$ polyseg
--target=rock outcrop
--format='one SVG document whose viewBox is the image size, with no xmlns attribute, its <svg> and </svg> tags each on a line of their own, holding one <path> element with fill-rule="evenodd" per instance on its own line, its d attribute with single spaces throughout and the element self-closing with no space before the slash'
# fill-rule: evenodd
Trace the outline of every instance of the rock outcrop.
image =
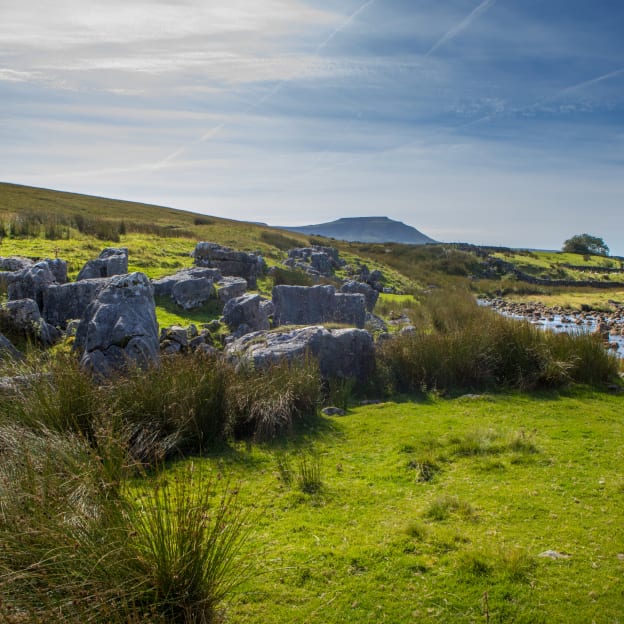
<svg viewBox="0 0 624 624">
<path fill-rule="evenodd" d="M 50 346 L 57 342 L 61 336 L 60 332 L 53 326 L 47 323 L 42 317 L 36 301 L 29 298 L 8 301 L 1 309 L 4 322 L 12 331 L 25 337 L 40 343 L 44 346 Z"/>
<path fill-rule="evenodd" d="M 288 267 L 302 270 L 314 277 L 326 276 L 327 277 L 333 274 L 334 270 L 344 265 L 344 261 L 340 259 L 338 250 L 332 247 L 312 246 L 314 247 L 296 248 L 289 250 L 287 260 L 283 262 Z"/>
<path fill-rule="evenodd" d="M 274 325 L 308 325 L 324 323 L 337 323 L 346 324 L 360 328 L 364 327 L 366 319 L 366 312 L 364 295 L 358 294 L 337 293 L 334 287 L 330 285 L 311 286 L 313 287 L 280 285 L 273 288 L 272 298 L 275 309 L 274 316 Z"/>
<path fill-rule="evenodd" d="M 198 242 L 192 254 L 196 266 L 203 267 L 218 268 L 224 276 L 233 276 L 245 278 L 250 288 L 255 289 L 257 285 L 257 278 L 264 274 L 265 270 L 264 259 L 258 254 L 236 251 L 212 242 Z"/>
<path fill-rule="evenodd" d="M 348 281 L 340 287 L 340 292 L 352 294 L 360 294 L 364 295 L 365 301 L 365 306 L 367 311 L 372 313 L 379 296 L 379 291 L 375 290 L 372 286 L 364 282 Z"/>
<path fill-rule="evenodd" d="M 96 297 L 100 290 L 109 282 L 111 278 L 101 278 L 97 279 L 85 279 L 60 285 L 51 284 L 44 293 L 43 316 L 47 322 L 57 327 L 65 329 L 69 320 L 81 318 L 89 305 Z"/>
<path fill-rule="evenodd" d="M 23 359 L 23 354 L 17 349 L 14 346 L 4 335 L 0 333 L 0 360 L 5 359 L 19 360 Z"/>
<path fill-rule="evenodd" d="M 128 248 L 105 248 L 100 254 L 97 259 L 89 260 L 81 270 L 76 279 L 78 281 L 88 279 L 111 277 L 117 275 L 128 274 Z"/>
<path fill-rule="evenodd" d="M 81 356 L 81 365 L 100 377 L 106 377 L 117 371 L 122 370 L 129 364 L 143 366 L 157 363 L 159 355 L 159 339 L 152 285 L 146 275 L 138 272 L 114 277 L 97 293 L 96 298 L 87 308 L 77 330 L 74 348 Z"/>
<path fill-rule="evenodd" d="M 8 286 L 8 300 L 31 299 L 35 301 L 40 310 L 43 309 L 45 292 L 51 284 L 63 283 L 66 281 L 67 271 L 65 260 L 56 259 L 54 260 L 44 260 L 20 271 L 13 273 Z"/>
<path fill-rule="evenodd" d="M 266 300 L 259 295 L 255 294 L 248 294 L 231 299 L 225 305 L 223 313 L 224 320 L 232 332 L 239 336 L 250 332 L 262 330 L 268 330 L 270 326 L 269 317 L 273 311 L 273 307 L 270 301 Z"/>
<path fill-rule="evenodd" d="M 252 363 L 254 367 L 265 367 L 282 359 L 294 360 L 304 357 L 308 354 L 318 359 L 321 375 L 325 378 L 353 378 L 360 382 L 365 382 L 373 372 L 375 367 L 375 355 L 373 339 L 367 331 L 352 328 L 332 330 L 319 326 L 311 326 L 285 331 L 253 332 L 236 340 L 226 347 L 226 353 L 233 358 Z"/>
</svg>

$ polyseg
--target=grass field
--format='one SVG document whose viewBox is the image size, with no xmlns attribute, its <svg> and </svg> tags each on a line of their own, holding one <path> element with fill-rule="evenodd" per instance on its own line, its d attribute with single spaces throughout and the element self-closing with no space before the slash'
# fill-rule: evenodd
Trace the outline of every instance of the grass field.
<svg viewBox="0 0 624 624">
<path fill-rule="evenodd" d="M 528 396 L 469 396 L 452 400 L 389 403 L 355 408 L 344 418 L 324 419 L 317 429 L 280 444 L 237 448 L 204 459 L 211 468 L 239 484 L 241 502 L 252 512 L 253 532 L 245 550 L 259 574 L 251 578 L 228 607 L 230 621 L 250 623 L 435 622 L 621 622 L 624 611 L 624 495 L 622 398 L 576 390 L 569 395 L 547 394 Z M 311 448 L 320 463 L 322 485 L 316 493 L 306 494 L 296 484 L 302 458 Z M 559 560 L 538 556 L 550 550 L 560 554 Z"/>
<path fill-rule="evenodd" d="M 547 342 L 526 329 L 487 319 L 468 293 L 482 285 L 471 277 L 481 262 L 474 254 L 440 245 L 422 247 L 317 241 L 337 246 L 351 267 L 364 262 L 386 274 L 386 283 L 407 295 L 381 295 L 376 311 L 389 319 L 406 313 L 421 332 L 378 351 L 378 368 L 390 389 L 392 376 L 407 370 L 408 391 L 421 392 L 419 399 L 394 396 L 392 401 L 351 408 L 345 417 L 313 417 L 323 395 L 316 369 L 282 367 L 269 374 L 251 370 L 238 372 L 225 360 L 181 358 L 102 388 L 80 373 L 65 344 L 46 357 L 34 351 L 23 372 L 40 363 L 55 372 L 11 403 L 0 404 L 0 530 L 0 622 L 55 621 L 301 623 L 421 622 L 624 623 L 624 445 L 623 396 L 568 385 L 570 370 L 592 369 L 601 388 L 618 379 L 599 344 L 550 352 Z M 0 235 L 0 256 L 61 257 L 69 262 L 70 278 L 106 245 L 128 246 L 130 267 L 155 278 L 192 265 L 190 254 L 197 240 L 210 240 L 239 249 L 259 250 L 271 265 L 280 262 L 289 246 L 310 244 L 309 238 L 259 226 L 134 203 L 0 184 L 0 227 L 27 213 L 27 224 L 41 231 L 35 236 Z M 227 483 L 229 511 L 246 522 L 240 560 L 243 582 L 207 620 L 197 620 L 200 600 L 189 600 L 186 581 L 202 582 L 176 564 L 197 563 L 195 541 L 205 546 L 204 520 L 215 518 L 214 502 Z M 183 483 L 193 465 L 203 477 L 186 507 L 171 499 L 165 514 L 156 502 L 146 516 L 143 495 L 158 484 L 156 473 L 142 470 L 138 477 L 132 462 L 164 457 L 166 448 L 192 452 L 210 447 L 213 451 L 167 464 L 160 480 Z M 610 300 L 624 301 L 623 291 L 540 289 L 539 295 L 518 295 L 523 301 L 535 297 L 548 305 L 608 309 Z M 502 258 L 554 276 L 564 264 L 601 266 L 617 260 L 537 252 L 511 252 Z M 148 528 L 138 541 L 134 521 L 159 517 L 184 551 L 180 559 L 158 560 L 170 544 L 164 538 L 150 562 L 145 550 L 156 529 Z M 161 299 L 156 306 L 160 326 L 204 322 L 221 314 L 216 300 L 191 313 Z M 478 394 L 444 398 L 491 385 L 501 374 L 509 388 L 561 387 L 568 390 L 519 394 Z M 176 598 L 194 605 L 184 617 L 171 618 L 162 608 L 169 598 L 165 581 L 176 586 Z M 88 233 L 78 216 L 115 225 L 111 240 Z M 156 577 L 129 594 L 122 578 L 144 578 L 144 567 Z M 329 385 L 331 400 L 349 401 L 350 384 Z M 46 239 L 42 232 L 58 223 L 69 237 Z M 489 375 L 490 385 L 471 379 L 478 363 Z M 117 566 L 108 542 L 131 554 Z M 263 428 L 251 419 L 280 420 L 283 428 Z M 546 367 L 538 381 L 525 378 L 540 362 Z M 288 431 L 288 436 L 258 441 L 273 430 Z M 259 290 L 269 295 L 273 279 L 260 279 Z M 496 291 L 503 282 L 491 279 L 485 286 Z M 139 567 L 138 577 L 129 573 L 126 563 Z M 118 605 L 130 606 L 129 616 L 119 614 Z M 30 607 L 44 619 L 27 618 Z M 209 556 L 204 573 L 213 574 Z"/>
</svg>

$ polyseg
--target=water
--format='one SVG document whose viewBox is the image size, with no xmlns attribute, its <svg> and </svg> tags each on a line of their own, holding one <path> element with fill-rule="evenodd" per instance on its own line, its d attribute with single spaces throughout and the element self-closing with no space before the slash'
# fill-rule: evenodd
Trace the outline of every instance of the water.
<svg viewBox="0 0 624 624">
<path fill-rule="evenodd" d="M 563 315 L 556 314 L 544 316 L 540 318 L 511 313 L 505 310 L 500 310 L 493 306 L 490 301 L 482 300 L 478 300 L 479 305 L 488 306 L 500 314 L 509 318 L 514 318 L 520 320 L 525 320 L 542 329 L 557 332 L 565 332 L 570 334 L 587 333 L 594 333 L 601 319 L 599 315 L 587 315 L 583 317 L 577 316 L 573 314 Z M 624 324 L 624 320 L 616 320 L 609 336 L 609 343 L 617 345 L 617 349 L 611 351 L 620 358 L 624 358 L 624 338 L 621 334 Z"/>
</svg>

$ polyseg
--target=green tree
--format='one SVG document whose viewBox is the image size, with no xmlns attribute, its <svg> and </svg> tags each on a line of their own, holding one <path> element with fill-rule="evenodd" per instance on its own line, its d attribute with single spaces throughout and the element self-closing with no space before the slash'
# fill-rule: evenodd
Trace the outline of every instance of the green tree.
<svg viewBox="0 0 624 624">
<path fill-rule="evenodd" d="M 585 233 L 583 234 L 575 235 L 564 242 L 562 249 L 563 252 L 580 254 L 585 255 L 600 255 L 607 256 L 609 253 L 609 249 L 602 238 L 594 236 Z"/>
</svg>

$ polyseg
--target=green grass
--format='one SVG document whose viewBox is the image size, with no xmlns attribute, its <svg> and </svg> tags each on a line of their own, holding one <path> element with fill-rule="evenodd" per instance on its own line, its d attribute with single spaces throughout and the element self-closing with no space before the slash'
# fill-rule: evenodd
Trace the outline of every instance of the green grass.
<svg viewBox="0 0 624 624">
<path fill-rule="evenodd" d="M 274 445 L 239 447 L 204 460 L 241 482 L 240 502 L 261 511 L 256 529 L 245 547 L 247 553 L 260 552 L 264 574 L 247 582 L 228 608 L 229 621 L 267 624 L 289 622 L 331 623 L 390 622 L 485 622 L 484 594 L 491 622 L 619 622 L 624 602 L 623 563 L 618 554 L 624 553 L 622 474 L 624 424 L 621 418 L 622 398 L 578 390 L 568 395 L 505 396 L 381 404 L 353 409 L 347 418 L 328 420 L 322 431 L 305 434 L 291 441 L 287 453 L 296 455 L 307 437 L 314 439 L 315 449 L 323 459 L 323 489 L 306 495 L 284 483 L 275 462 Z M 446 457 L 442 471 L 431 481 L 420 481 L 405 459 L 431 449 Z M 457 453 L 457 441 L 487 431 L 500 443 L 495 455 Z M 548 549 L 571 554 L 569 559 L 553 560 L 537 556 Z M 498 461 L 496 469 L 484 470 L 484 461 Z M 531 436 L 529 451 L 516 441 Z"/>
</svg>

